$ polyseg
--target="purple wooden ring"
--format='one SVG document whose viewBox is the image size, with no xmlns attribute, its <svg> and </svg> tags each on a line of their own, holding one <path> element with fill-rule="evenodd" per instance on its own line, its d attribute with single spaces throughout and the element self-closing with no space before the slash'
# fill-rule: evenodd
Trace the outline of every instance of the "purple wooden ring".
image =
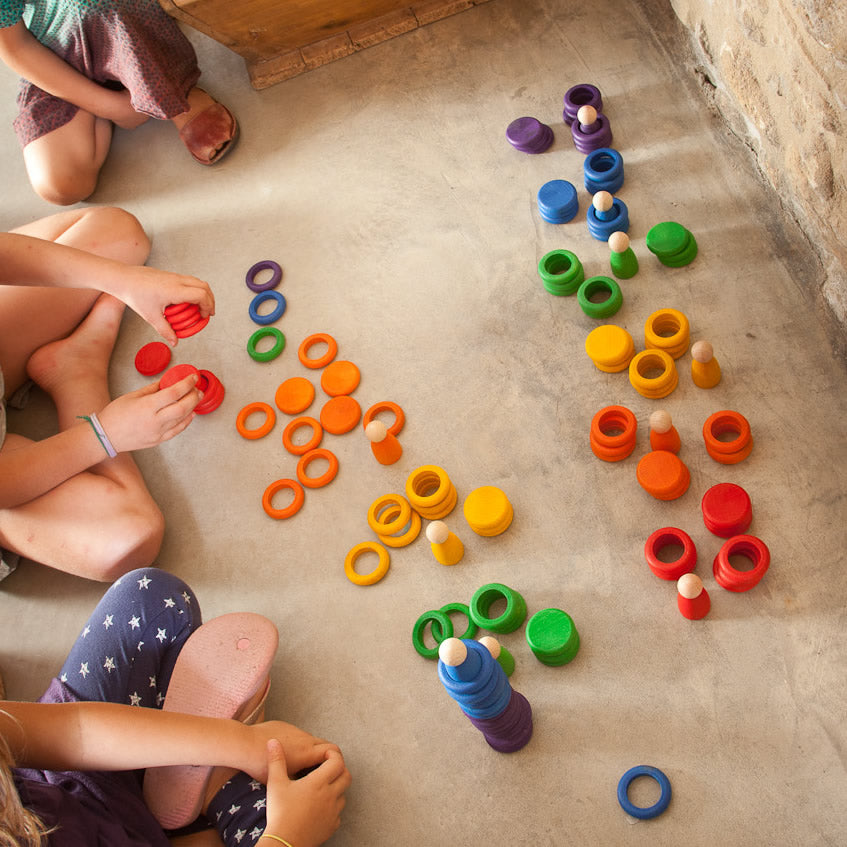
<svg viewBox="0 0 847 847">
<path fill-rule="evenodd" d="M 602 98 L 600 91 L 596 86 L 587 83 L 583 83 L 571 87 L 564 95 L 564 108 L 563 117 L 566 124 L 572 125 L 581 106 L 590 105 L 594 107 L 598 113 L 602 113 L 603 109 Z"/>
<path fill-rule="evenodd" d="M 265 260 L 256 263 L 247 272 L 245 281 L 248 288 L 253 291 L 259 293 L 276 287 L 282 279 L 282 270 L 280 265 L 276 262 L 272 260 Z M 254 282 L 255 277 L 261 270 L 272 270 L 272 276 L 267 282 L 259 284 Z"/>
</svg>

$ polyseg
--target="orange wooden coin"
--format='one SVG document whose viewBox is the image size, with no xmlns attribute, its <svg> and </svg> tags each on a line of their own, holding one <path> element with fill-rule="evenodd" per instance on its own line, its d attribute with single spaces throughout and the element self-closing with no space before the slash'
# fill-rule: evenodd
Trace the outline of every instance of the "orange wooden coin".
<svg viewBox="0 0 847 847">
<path fill-rule="evenodd" d="M 683 495 L 688 489 L 690 482 L 690 473 L 686 465 L 681 461 L 677 455 L 668 451 L 654 450 L 642 457 L 638 464 L 636 472 L 638 482 L 644 489 L 654 497 L 661 500 L 673 500 Z"/>
<path fill-rule="evenodd" d="M 332 397 L 351 394 L 358 387 L 360 380 L 360 371 L 354 363 L 344 360 L 339 360 L 328 364 L 321 376 L 321 386 L 327 395 Z"/>
<path fill-rule="evenodd" d="M 349 432 L 356 427 L 361 417 L 361 409 L 359 403 L 347 394 L 331 398 L 322 408 L 320 414 L 320 423 L 326 431 L 337 435 Z"/>
<path fill-rule="evenodd" d="M 283 412 L 290 415 L 300 414 L 308 408 L 314 400 L 315 388 L 309 380 L 303 377 L 292 377 L 281 383 L 275 394 L 275 401 L 278 408 Z"/>
</svg>

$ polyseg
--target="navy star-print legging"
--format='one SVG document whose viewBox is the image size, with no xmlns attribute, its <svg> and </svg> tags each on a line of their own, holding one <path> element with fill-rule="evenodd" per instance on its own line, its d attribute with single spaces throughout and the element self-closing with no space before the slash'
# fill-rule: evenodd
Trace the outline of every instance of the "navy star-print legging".
<svg viewBox="0 0 847 847">
<path fill-rule="evenodd" d="M 109 588 L 90 617 L 64 663 L 59 678 L 79 700 L 123 703 L 145 707 L 161 708 L 177 657 L 188 637 L 202 622 L 200 608 L 193 592 L 183 581 L 171 574 L 154 568 L 142 568 L 125 575 Z M 208 815 L 226 845 L 244 847 L 257 841 L 265 827 L 265 787 L 245 774 L 238 774 L 220 790 L 209 809 Z"/>
</svg>

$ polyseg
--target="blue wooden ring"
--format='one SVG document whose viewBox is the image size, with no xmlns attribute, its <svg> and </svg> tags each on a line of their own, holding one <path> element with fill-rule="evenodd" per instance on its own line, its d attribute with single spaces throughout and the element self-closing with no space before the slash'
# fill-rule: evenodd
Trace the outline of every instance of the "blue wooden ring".
<svg viewBox="0 0 847 847">
<path fill-rule="evenodd" d="M 249 306 L 249 314 L 252 320 L 257 324 L 261 326 L 265 326 L 279 319 L 284 313 L 287 305 L 284 297 L 281 293 L 271 290 L 267 290 L 259 293 L 254 297 Z M 265 315 L 259 315 L 258 310 L 259 306 L 268 300 L 275 300 L 277 304 L 273 311 Z"/>
<path fill-rule="evenodd" d="M 262 292 L 276 287 L 281 280 L 282 274 L 281 266 L 276 262 L 272 260 L 266 260 L 255 263 L 248 271 L 245 280 L 247 287 L 254 292 Z M 263 270 L 272 270 L 272 277 L 266 283 L 255 283 L 254 280 L 256 275 Z"/>
<path fill-rule="evenodd" d="M 623 774 L 618 784 L 617 793 L 619 803 L 625 812 L 635 818 L 644 820 L 656 817 L 666 810 L 671 800 L 671 787 L 668 777 L 659 769 L 651 766 L 641 765 L 632 768 Z M 648 776 L 654 779 L 659 784 L 661 792 L 659 800 L 654 804 L 648 807 L 638 807 L 631 803 L 628 796 L 628 789 L 633 780 L 641 776 Z"/>
</svg>

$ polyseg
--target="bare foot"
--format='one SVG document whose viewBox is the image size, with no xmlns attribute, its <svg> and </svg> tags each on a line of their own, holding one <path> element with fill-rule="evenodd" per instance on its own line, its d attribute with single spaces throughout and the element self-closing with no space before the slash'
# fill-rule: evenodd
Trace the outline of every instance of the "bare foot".
<svg viewBox="0 0 847 847">
<path fill-rule="evenodd" d="M 110 294 L 102 294 L 97 299 L 88 314 L 71 334 L 65 338 L 45 345 L 34 352 L 27 363 L 27 373 L 41 388 L 51 395 L 58 406 L 60 397 L 76 394 L 87 401 L 93 390 L 99 400 L 105 392 L 105 403 L 109 400 L 107 382 L 108 367 L 119 329 L 125 305 Z"/>
</svg>

